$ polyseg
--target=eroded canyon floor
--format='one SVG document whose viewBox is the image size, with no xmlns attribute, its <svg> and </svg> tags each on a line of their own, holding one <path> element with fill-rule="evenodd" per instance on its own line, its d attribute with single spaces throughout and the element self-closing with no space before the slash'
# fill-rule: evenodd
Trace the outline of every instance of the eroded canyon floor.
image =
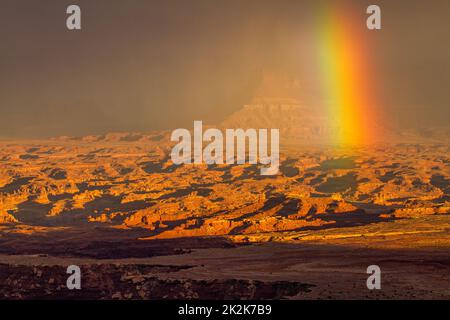
<svg viewBox="0 0 450 320">
<path fill-rule="evenodd" d="M 195 298 L 212 299 L 244 299 L 425 298 L 450 298 L 449 258 L 450 238 L 450 161 L 448 144 L 402 144 L 343 149 L 320 147 L 282 149 L 280 173 L 275 176 L 262 176 L 256 165 L 174 165 L 171 161 L 167 132 L 142 135 L 129 133 L 77 138 L 66 137 L 42 141 L 1 141 L 0 153 L 0 295 L 9 299 L 46 298 L 121 299 Z M 84 275 L 82 291 L 70 291 L 65 287 L 66 267 L 71 264 L 80 265 Z M 366 286 L 366 267 L 373 264 L 379 264 L 383 273 L 383 290 L 369 291 Z"/>
</svg>

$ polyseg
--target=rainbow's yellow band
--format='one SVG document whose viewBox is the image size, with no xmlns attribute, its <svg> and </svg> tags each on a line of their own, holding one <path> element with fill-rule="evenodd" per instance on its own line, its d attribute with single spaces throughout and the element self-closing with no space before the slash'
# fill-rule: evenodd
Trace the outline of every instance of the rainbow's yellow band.
<svg viewBox="0 0 450 320">
<path fill-rule="evenodd" d="M 332 139 L 332 144 L 340 146 L 348 146 L 372 143 L 377 137 L 377 133 L 373 124 L 376 105 L 371 85 L 374 77 L 370 69 L 371 63 L 363 35 L 363 31 L 365 27 L 365 22 L 360 15 L 355 15 L 348 8 L 340 7 L 330 4 L 318 8 L 320 18 L 318 20 L 319 39 L 318 50 L 321 73 L 320 77 L 323 81 L 324 93 L 326 97 L 327 112 L 331 127 L 339 128 L 336 135 Z"/>
</svg>

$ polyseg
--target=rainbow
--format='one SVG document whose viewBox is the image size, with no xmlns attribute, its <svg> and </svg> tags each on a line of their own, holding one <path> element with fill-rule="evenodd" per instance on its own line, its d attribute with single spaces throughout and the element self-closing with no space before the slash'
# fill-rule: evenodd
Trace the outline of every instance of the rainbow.
<svg viewBox="0 0 450 320">
<path fill-rule="evenodd" d="M 352 9 L 345 6 L 339 6 L 329 3 L 323 4 L 318 8 L 319 15 L 317 21 L 318 56 L 320 79 L 326 101 L 327 117 L 330 121 L 329 126 L 336 129 L 332 138 L 332 145 L 345 146 L 351 146 L 371 143 L 379 137 L 374 127 L 376 102 L 373 91 L 375 87 L 373 79 L 374 75 L 371 69 L 370 53 L 367 47 L 366 23 L 363 11 L 357 15 Z"/>
</svg>

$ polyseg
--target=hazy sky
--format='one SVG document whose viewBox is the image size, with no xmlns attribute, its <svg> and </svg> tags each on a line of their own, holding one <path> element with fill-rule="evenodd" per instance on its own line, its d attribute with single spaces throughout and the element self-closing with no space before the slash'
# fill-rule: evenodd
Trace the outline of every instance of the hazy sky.
<svg viewBox="0 0 450 320">
<path fill-rule="evenodd" d="M 0 0 L 0 136 L 36 137 L 40 136 L 96 134 L 112 131 L 143 131 L 179 127 L 191 127 L 194 119 L 212 123 L 218 122 L 251 99 L 264 72 L 285 72 L 299 80 L 306 100 L 314 102 L 318 94 L 314 81 L 318 71 L 313 62 L 317 20 L 313 7 L 317 1 L 211 0 L 132 0 L 124 1 L 102 0 L 38 0 Z M 449 124 L 450 114 L 450 0 L 420 1 L 363 1 L 354 1 L 354 8 L 361 11 L 361 28 L 365 28 L 365 8 L 370 4 L 380 4 L 382 11 L 382 31 L 367 31 L 374 69 L 378 75 L 374 78 L 389 119 L 406 127 Z M 77 3 L 82 9 L 82 31 L 66 30 L 66 6 Z"/>
</svg>

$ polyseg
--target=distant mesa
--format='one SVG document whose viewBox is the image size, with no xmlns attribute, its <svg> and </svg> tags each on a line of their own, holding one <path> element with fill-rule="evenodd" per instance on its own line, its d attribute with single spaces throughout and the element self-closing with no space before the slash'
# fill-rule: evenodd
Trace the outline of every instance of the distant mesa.
<svg viewBox="0 0 450 320">
<path fill-rule="evenodd" d="M 264 74 L 252 100 L 242 108 L 233 113 L 220 123 L 220 127 L 225 128 L 241 128 L 245 129 L 252 128 L 273 128 L 280 129 L 280 135 L 282 143 L 287 141 L 298 141 L 302 140 L 311 142 L 311 139 L 322 140 L 329 134 L 327 124 L 327 119 L 307 103 L 301 100 L 302 89 L 298 80 L 283 74 Z"/>
</svg>

